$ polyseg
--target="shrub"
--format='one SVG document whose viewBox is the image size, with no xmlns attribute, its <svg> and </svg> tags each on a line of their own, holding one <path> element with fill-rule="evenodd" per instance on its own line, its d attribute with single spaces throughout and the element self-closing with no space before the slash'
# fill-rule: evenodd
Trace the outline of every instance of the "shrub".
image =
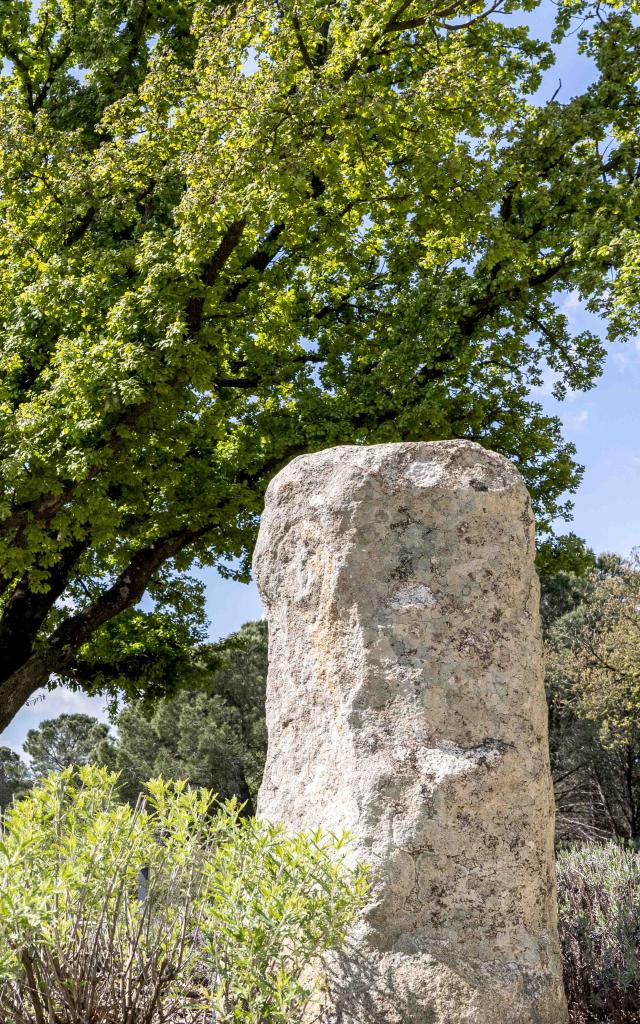
<svg viewBox="0 0 640 1024">
<path fill-rule="evenodd" d="M 640 854 L 611 842 L 604 845 L 588 844 L 563 851 L 558 856 L 559 927 L 563 954 L 565 986 L 575 1021 L 627 1024 L 640 1022 Z"/>
<path fill-rule="evenodd" d="M 339 947 L 367 891 L 365 871 L 346 867 L 343 840 L 321 834 L 286 836 L 281 829 L 252 820 L 241 820 L 234 802 L 214 809 L 210 792 L 158 780 L 149 783 L 147 797 L 134 808 L 116 801 L 116 776 L 103 769 L 87 766 L 50 775 L 5 815 L 0 849 L 0 1019 L 6 1024 L 157 1024 L 168 1021 L 262 1024 L 298 1022 L 314 994 L 313 977 L 328 950 Z"/>
</svg>

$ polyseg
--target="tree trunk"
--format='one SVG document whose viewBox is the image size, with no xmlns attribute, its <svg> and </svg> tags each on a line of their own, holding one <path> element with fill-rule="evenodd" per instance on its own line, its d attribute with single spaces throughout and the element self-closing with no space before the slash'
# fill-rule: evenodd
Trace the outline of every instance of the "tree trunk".
<svg viewBox="0 0 640 1024">
<path fill-rule="evenodd" d="M 238 792 L 239 798 L 243 805 L 242 816 L 247 818 L 255 816 L 255 809 L 254 804 L 245 775 L 244 768 L 241 768 L 238 783 Z"/>
<path fill-rule="evenodd" d="M 47 667 L 40 656 L 36 655 L 30 657 L 27 661 L 0 684 L 0 732 L 7 728 L 15 716 L 37 690 L 46 684 L 52 673 Z"/>
</svg>

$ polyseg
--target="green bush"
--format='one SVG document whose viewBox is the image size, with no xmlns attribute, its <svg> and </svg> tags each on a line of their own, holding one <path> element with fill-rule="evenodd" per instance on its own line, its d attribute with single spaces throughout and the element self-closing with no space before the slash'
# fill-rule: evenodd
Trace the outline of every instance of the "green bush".
<svg viewBox="0 0 640 1024">
<path fill-rule="evenodd" d="M 156 1024 L 169 1020 L 209 1023 L 288 1024 L 299 1021 L 314 994 L 314 982 L 326 952 L 341 945 L 354 916 L 366 897 L 366 872 L 345 865 L 344 840 L 318 834 L 286 836 L 281 829 L 251 820 L 241 820 L 234 802 L 213 809 L 211 793 L 156 779 L 148 785 L 148 795 L 134 809 L 116 800 L 116 776 L 103 769 L 87 766 L 49 776 L 5 814 L 0 850 L 0 1018 L 4 1024 Z"/>
<path fill-rule="evenodd" d="M 640 1021 L 640 854 L 612 842 L 603 845 L 587 844 L 562 851 L 558 858 L 559 926 L 563 955 L 565 985 L 574 1020 L 578 1022 L 605 1022 L 611 1024 L 635 1024 Z"/>
</svg>

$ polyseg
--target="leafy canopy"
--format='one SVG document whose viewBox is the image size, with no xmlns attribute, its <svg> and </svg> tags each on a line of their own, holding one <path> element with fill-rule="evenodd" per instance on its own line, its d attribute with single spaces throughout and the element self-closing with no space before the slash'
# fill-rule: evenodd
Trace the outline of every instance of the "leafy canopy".
<svg viewBox="0 0 640 1024">
<path fill-rule="evenodd" d="M 639 33 L 631 4 L 569 2 L 559 10 L 558 38 L 581 18 L 583 47 L 597 62 L 599 78 L 582 96 L 536 108 L 528 99 L 553 59 L 549 47 L 531 39 L 514 15 L 536 9 L 535 0 L 497 0 L 486 10 L 474 0 L 244 0 L 41 0 L 5 0 L 1 9 L 0 150 L 0 413 L 1 726 L 52 675 L 109 692 L 123 685 L 160 694 L 200 627 L 201 589 L 183 573 L 196 558 L 225 572 L 234 558 L 245 574 L 266 481 L 292 455 L 331 444 L 457 437 L 476 439 L 516 460 L 532 491 L 542 530 L 564 509 L 562 495 L 580 476 L 558 424 L 528 396 L 548 365 L 557 375 L 556 393 L 593 386 L 604 356 L 600 342 L 588 332 L 573 337 L 556 301 L 559 289 L 578 289 L 621 337 L 636 327 Z M 146 590 L 153 606 L 136 607 Z"/>
</svg>

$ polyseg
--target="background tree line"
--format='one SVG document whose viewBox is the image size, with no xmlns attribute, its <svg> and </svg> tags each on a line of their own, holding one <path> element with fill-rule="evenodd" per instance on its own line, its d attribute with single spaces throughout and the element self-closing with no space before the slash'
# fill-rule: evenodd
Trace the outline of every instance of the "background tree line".
<svg viewBox="0 0 640 1024">
<path fill-rule="evenodd" d="M 627 560 L 611 554 L 597 557 L 572 535 L 542 544 L 538 555 L 546 657 L 551 756 L 556 796 L 558 842 L 616 839 L 640 842 L 640 562 L 637 553 Z M 9 748 L 0 748 L 0 799 L 4 805 L 30 784 L 30 780 L 52 770 L 94 761 L 121 773 L 121 792 L 133 803 L 149 777 L 188 779 L 191 784 L 215 789 L 223 799 L 235 795 L 252 814 L 266 754 L 264 706 L 267 665 L 266 624 L 255 621 L 218 644 L 198 646 L 176 684 L 176 696 L 129 703 L 119 712 L 115 736 L 108 726 L 87 715 L 62 715 L 29 732 L 24 748 L 30 759 L 30 768 Z"/>
<path fill-rule="evenodd" d="M 640 554 L 636 551 L 627 559 L 614 555 L 593 556 L 589 551 L 583 559 L 542 580 L 542 601 L 547 665 L 546 678 L 549 709 L 551 754 L 556 796 L 558 838 L 562 840 L 604 839 L 609 837 L 640 842 Z"/>
<path fill-rule="evenodd" d="M 116 736 L 111 733 L 109 726 L 86 714 L 63 714 L 30 730 L 23 748 L 30 759 L 30 767 L 8 747 L 0 747 L 0 800 L 4 806 L 21 793 L 39 776 L 68 767 L 95 762 L 120 773 L 122 796 L 133 804 L 149 779 L 161 776 L 167 779 L 187 779 L 192 785 L 214 790 L 222 801 L 235 795 L 245 806 L 245 814 L 252 814 L 266 756 L 266 727 L 264 710 L 267 663 L 266 625 L 262 622 L 249 623 L 220 644 L 203 645 L 194 650 L 192 660 L 176 684 L 178 691 L 174 697 L 129 703 L 118 713 Z"/>
</svg>

